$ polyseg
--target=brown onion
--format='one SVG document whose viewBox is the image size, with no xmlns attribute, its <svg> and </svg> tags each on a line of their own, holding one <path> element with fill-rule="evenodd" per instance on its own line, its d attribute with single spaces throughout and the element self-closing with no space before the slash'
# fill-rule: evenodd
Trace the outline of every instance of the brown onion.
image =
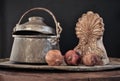
<svg viewBox="0 0 120 81">
<path fill-rule="evenodd" d="M 88 66 L 101 65 L 103 64 L 102 60 L 100 56 L 96 54 L 87 54 L 83 56 L 82 60 L 83 64 Z"/>
<path fill-rule="evenodd" d="M 53 66 L 58 66 L 62 64 L 64 59 L 60 51 L 58 50 L 49 50 L 45 57 L 45 59 L 48 64 L 48 65 Z"/>
<path fill-rule="evenodd" d="M 75 51 L 74 50 L 70 50 L 67 52 L 66 53 L 64 57 L 66 64 L 71 65 L 79 65 L 80 64 L 80 60 L 81 58 L 79 54 Z"/>
</svg>

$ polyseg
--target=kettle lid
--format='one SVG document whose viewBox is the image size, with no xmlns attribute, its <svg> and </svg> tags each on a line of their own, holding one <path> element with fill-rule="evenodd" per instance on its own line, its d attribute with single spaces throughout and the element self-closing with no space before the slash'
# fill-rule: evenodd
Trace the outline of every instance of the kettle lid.
<svg viewBox="0 0 120 81">
<path fill-rule="evenodd" d="M 31 31 L 38 32 L 44 34 L 55 34 L 55 30 L 51 27 L 46 25 L 43 21 L 44 19 L 41 17 L 33 16 L 35 17 L 29 17 L 28 19 L 29 21 L 23 24 L 21 24 L 19 25 L 18 23 L 14 29 L 15 32 L 22 31 Z"/>
</svg>

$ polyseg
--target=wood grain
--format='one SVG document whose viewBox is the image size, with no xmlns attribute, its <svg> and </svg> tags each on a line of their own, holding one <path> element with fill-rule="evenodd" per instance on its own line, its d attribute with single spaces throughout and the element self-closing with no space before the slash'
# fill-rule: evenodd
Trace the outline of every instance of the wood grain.
<svg viewBox="0 0 120 81">
<path fill-rule="evenodd" d="M 23 80 L 21 81 L 49 81 L 47 80 L 52 81 L 119 81 L 120 77 L 120 70 L 115 70 L 117 71 L 112 71 L 96 72 L 81 72 L 73 73 L 65 72 L 61 73 L 57 72 L 59 73 L 53 72 L 20 72 L 16 71 L 18 72 L 12 71 L 0 71 L 0 81 L 17 81 L 15 80 L 19 81 Z"/>
</svg>

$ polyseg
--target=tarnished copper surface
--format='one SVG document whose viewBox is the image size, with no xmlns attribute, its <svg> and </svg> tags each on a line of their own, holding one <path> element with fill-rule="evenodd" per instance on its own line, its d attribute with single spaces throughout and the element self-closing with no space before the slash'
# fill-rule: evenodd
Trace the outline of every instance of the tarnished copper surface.
<svg viewBox="0 0 120 81">
<path fill-rule="evenodd" d="M 14 62 L 23 63 L 46 63 L 45 58 L 46 53 L 50 50 L 53 49 L 59 49 L 59 42 L 60 34 L 62 30 L 62 28 L 60 26 L 59 21 L 58 23 L 55 17 L 52 12 L 47 9 L 38 7 L 39 8 L 33 8 L 27 11 L 23 14 L 15 28 L 14 27 L 13 34 L 14 40 L 11 53 L 10 60 L 10 61 Z M 36 10 L 40 10 L 45 11 L 51 15 L 55 23 L 56 29 L 55 27 L 56 31 L 52 28 L 49 26 L 48 26 L 43 22 L 43 18 L 39 17 L 30 17 L 28 22 L 24 23 L 25 24 L 20 24 L 20 23 L 24 16 L 28 14 L 30 12 Z"/>
<path fill-rule="evenodd" d="M 8 60 L 8 61 L 1 62 L 0 64 L 0 68 L 6 68 L 10 69 L 11 68 L 21 69 L 25 69 L 29 70 L 27 69 L 38 70 L 42 70 L 40 71 L 47 70 L 51 70 L 52 71 L 56 70 L 60 71 L 58 70 L 63 71 L 71 71 L 75 72 L 84 71 L 102 71 L 107 70 L 120 69 L 120 59 L 118 58 L 110 58 L 110 64 L 102 66 L 102 65 L 88 66 L 81 65 L 77 66 L 69 66 L 65 65 L 59 66 L 51 66 L 40 64 L 25 64 L 21 63 L 23 64 L 19 63 L 19 65 L 17 62 L 17 64 Z"/>
</svg>

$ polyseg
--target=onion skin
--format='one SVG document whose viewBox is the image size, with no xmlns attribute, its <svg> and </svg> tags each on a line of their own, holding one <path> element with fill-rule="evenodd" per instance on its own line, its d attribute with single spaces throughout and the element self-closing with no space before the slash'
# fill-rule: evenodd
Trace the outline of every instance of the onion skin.
<svg viewBox="0 0 120 81">
<path fill-rule="evenodd" d="M 63 63 L 64 59 L 60 51 L 58 50 L 49 50 L 46 55 L 45 58 L 45 59 L 48 64 L 48 65 L 53 66 L 59 66 Z"/>
<path fill-rule="evenodd" d="M 102 60 L 100 56 L 96 54 L 87 54 L 83 56 L 82 61 L 84 65 L 89 66 L 99 65 L 103 65 L 103 64 Z"/>
<path fill-rule="evenodd" d="M 73 50 L 70 50 L 66 52 L 64 58 L 67 65 L 79 65 L 81 61 L 80 62 L 81 57 L 80 56 L 77 52 Z"/>
</svg>

